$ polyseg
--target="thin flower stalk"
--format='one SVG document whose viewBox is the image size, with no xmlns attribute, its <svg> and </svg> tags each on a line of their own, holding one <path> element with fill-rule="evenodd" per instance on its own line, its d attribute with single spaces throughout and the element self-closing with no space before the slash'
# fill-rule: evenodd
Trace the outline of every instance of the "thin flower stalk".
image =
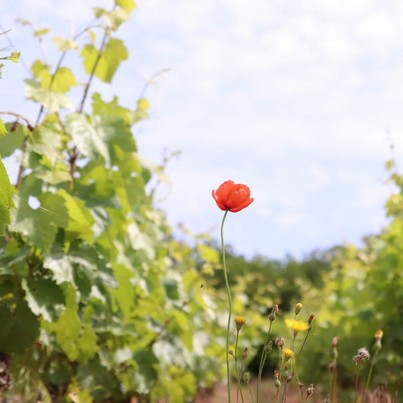
<svg viewBox="0 0 403 403">
<path fill-rule="evenodd" d="M 225 248 L 224 237 L 224 224 L 229 210 L 226 210 L 223 217 L 221 225 L 221 236 L 222 258 L 224 274 L 225 284 L 227 293 L 228 305 L 228 317 L 226 335 L 226 362 L 227 376 L 228 398 L 228 403 L 231 403 L 231 378 L 230 374 L 229 353 L 229 337 L 231 320 L 232 312 L 232 302 L 231 293 L 229 285 L 226 264 Z"/>
<path fill-rule="evenodd" d="M 242 368 L 240 371 L 238 364 L 238 351 L 239 333 L 245 322 L 245 318 L 237 316 L 235 317 L 236 331 L 235 351 L 234 354 L 235 367 L 237 382 L 237 403 L 239 399 L 240 394 L 242 403 L 244 403 L 243 392 L 242 394 L 241 384 L 241 380 Z"/>
<path fill-rule="evenodd" d="M 364 402 L 365 400 L 366 393 L 370 385 L 373 370 L 377 357 L 378 354 L 382 346 L 381 341 L 381 340 L 383 336 L 383 332 L 380 328 L 375 334 L 375 336 L 374 353 L 373 357 L 371 361 L 369 370 L 365 386 L 363 394 L 363 398 Z"/>
<path fill-rule="evenodd" d="M 313 315 L 315 314 L 310 314 L 309 318 L 308 319 L 308 323 L 309 327 L 306 334 L 304 339 L 297 356 L 299 359 L 300 353 L 301 355 L 302 350 L 304 347 L 310 332 L 312 329 L 312 322 L 315 316 Z"/>
<path fill-rule="evenodd" d="M 337 348 L 338 342 L 338 338 L 336 335 L 332 340 L 332 359 L 329 365 L 330 377 L 330 390 L 331 402 L 334 403 L 337 401 L 336 393 L 337 389 L 337 366 L 338 352 Z"/>
<path fill-rule="evenodd" d="M 263 349 L 261 357 L 259 366 L 257 383 L 256 396 L 256 402 L 259 403 L 260 387 L 261 379 L 264 366 L 268 354 L 271 350 L 271 344 L 272 344 L 269 339 L 271 331 L 272 325 L 272 324 L 276 318 L 276 313 L 277 313 L 279 309 L 277 304 L 275 304 L 269 316 L 270 326 L 269 324 L 269 329 L 267 335 L 267 336 Z"/>
<path fill-rule="evenodd" d="M 212 190 L 212 196 L 219 208 L 225 212 L 221 224 L 221 250 L 224 274 L 225 284 L 227 292 L 228 304 L 228 316 L 226 336 L 226 363 L 227 375 L 228 397 L 228 403 L 231 403 L 231 381 L 229 359 L 229 337 L 232 312 L 232 301 L 228 278 L 225 253 L 224 230 L 224 226 L 225 220 L 229 211 L 234 213 L 238 212 L 247 207 L 255 200 L 250 197 L 250 190 L 248 186 L 243 184 L 235 184 L 232 180 L 227 180 L 220 185 L 216 190 Z"/>
</svg>

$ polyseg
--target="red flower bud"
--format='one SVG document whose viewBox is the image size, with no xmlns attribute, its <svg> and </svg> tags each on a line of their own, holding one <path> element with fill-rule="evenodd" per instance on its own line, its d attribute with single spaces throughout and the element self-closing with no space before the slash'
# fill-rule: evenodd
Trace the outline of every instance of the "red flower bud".
<svg viewBox="0 0 403 403">
<path fill-rule="evenodd" d="M 220 185 L 218 189 L 212 191 L 212 195 L 218 206 L 221 210 L 228 210 L 231 212 L 238 212 L 243 209 L 250 205 L 254 200 L 254 199 L 250 197 L 250 190 L 248 186 L 243 184 L 235 184 L 233 181 L 229 180 Z"/>
</svg>

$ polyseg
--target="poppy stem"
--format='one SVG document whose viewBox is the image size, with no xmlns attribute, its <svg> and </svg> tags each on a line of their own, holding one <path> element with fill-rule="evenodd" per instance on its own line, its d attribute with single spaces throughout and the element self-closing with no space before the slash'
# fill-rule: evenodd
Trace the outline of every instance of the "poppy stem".
<svg viewBox="0 0 403 403">
<path fill-rule="evenodd" d="M 222 258 L 224 274 L 225 283 L 227 292 L 229 310 L 228 313 L 228 318 L 226 336 L 226 361 L 227 375 L 228 397 L 228 403 L 231 403 L 231 381 L 229 359 L 229 336 L 231 320 L 232 310 L 232 302 L 230 289 L 228 279 L 226 264 L 225 248 L 224 237 L 224 224 L 229 210 L 227 209 L 224 214 L 221 225 L 221 236 Z"/>
</svg>

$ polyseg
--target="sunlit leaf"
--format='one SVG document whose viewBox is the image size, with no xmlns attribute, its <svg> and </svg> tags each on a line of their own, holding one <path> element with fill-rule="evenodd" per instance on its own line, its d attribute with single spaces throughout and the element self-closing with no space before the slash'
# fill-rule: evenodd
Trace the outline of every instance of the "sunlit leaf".
<svg viewBox="0 0 403 403">
<path fill-rule="evenodd" d="M 105 47 L 100 58 L 94 75 L 101 80 L 110 83 L 120 63 L 128 58 L 128 52 L 126 47 L 120 39 L 110 38 Z M 89 44 L 83 47 L 81 54 L 83 60 L 85 71 L 90 75 L 99 56 L 99 50 L 93 45 Z"/>
<path fill-rule="evenodd" d="M 12 191 L 7 172 L 4 166 L 2 161 L 0 159 L 0 190 L 1 188 L 0 195 L 0 235 L 4 235 L 5 226 L 10 223 L 10 209 L 12 205 Z"/>
<path fill-rule="evenodd" d="M 116 5 L 120 6 L 121 7 L 128 12 L 131 12 L 136 6 L 136 4 L 134 0 L 115 0 Z"/>
<path fill-rule="evenodd" d="M 25 81 L 25 89 L 27 98 L 35 101 L 39 103 L 51 113 L 60 111 L 62 109 L 73 109 L 73 104 L 69 97 L 64 94 L 51 90 L 42 88 L 40 84 L 36 81 L 31 79 Z"/>
<path fill-rule="evenodd" d="M 16 124 L 7 123 L 6 126 L 8 134 L 4 136 L 0 136 L 0 154 L 3 158 L 12 155 L 15 151 L 21 147 L 24 139 L 26 135 L 24 127 L 20 124 Z"/>
<path fill-rule="evenodd" d="M 76 41 L 74 40 L 69 40 L 59 36 L 53 38 L 53 42 L 54 42 L 58 50 L 62 52 L 65 52 L 69 50 L 74 50 L 78 49 L 78 45 Z"/>
<path fill-rule="evenodd" d="M 0 119 L 0 136 L 5 136 L 7 134 L 7 130 L 2 119 Z M 0 149 L 0 155 L 3 155 L 1 148 Z"/>
<path fill-rule="evenodd" d="M 40 37 L 47 34 L 50 30 L 45 28 L 46 29 L 40 29 L 33 32 L 35 33 L 33 33 L 35 37 Z"/>
</svg>

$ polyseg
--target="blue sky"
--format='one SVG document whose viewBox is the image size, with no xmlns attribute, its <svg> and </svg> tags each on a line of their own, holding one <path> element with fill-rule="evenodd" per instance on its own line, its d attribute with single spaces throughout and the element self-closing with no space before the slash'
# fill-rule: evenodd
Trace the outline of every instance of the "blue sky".
<svg viewBox="0 0 403 403">
<path fill-rule="evenodd" d="M 226 226 L 226 239 L 239 252 L 249 256 L 258 253 L 272 257 L 284 257 L 288 252 L 299 258 L 312 251 L 347 242 L 358 243 L 363 235 L 379 232 L 386 222 L 383 205 L 392 188 L 386 181 L 385 161 L 391 157 L 389 146 L 393 141 L 398 165 L 403 153 L 403 3 L 398 1 L 355 0 L 348 2 L 328 0 L 295 1 L 239 0 L 139 0 L 131 20 L 118 34 L 129 47 L 130 58 L 119 70 L 112 90 L 97 82 L 93 88 L 117 94 L 125 105 L 133 105 L 144 84 L 144 79 L 163 69 L 171 69 L 148 88 L 147 96 L 151 104 L 150 119 L 136 127 L 134 131 L 143 157 L 158 162 L 166 151 L 181 151 L 180 157 L 172 160 L 167 171 L 173 186 L 161 188 L 160 202 L 172 224 L 182 222 L 194 232 L 210 231 L 217 238 L 222 214 L 211 197 L 211 190 L 227 179 L 248 184 L 256 201 L 247 209 L 229 217 Z M 91 5 L 104 6 L 108 1 L 56 0 L 15 0 L 0 4 L 0 21 L 4 29 L 12 28 L 9 36 L 28 64 L 37 56 L 38 48 L 30 38 L 29 30 L 15 23 L 15 16 L 31 20 L 37 28 L 50 27 L 53 35 L 71 35 L 91 18 Z M 18 110 L 30 116 L 37 113 L 24 98 L 23 80 L 27 72 L 22 64 L 5 67 L 0 85 L 0 110 Z M 50 40 L 45 44 L 50 60 L 54 47 Z M 8 162 L 11 175 L 14 164 Z"/>
</svg>

